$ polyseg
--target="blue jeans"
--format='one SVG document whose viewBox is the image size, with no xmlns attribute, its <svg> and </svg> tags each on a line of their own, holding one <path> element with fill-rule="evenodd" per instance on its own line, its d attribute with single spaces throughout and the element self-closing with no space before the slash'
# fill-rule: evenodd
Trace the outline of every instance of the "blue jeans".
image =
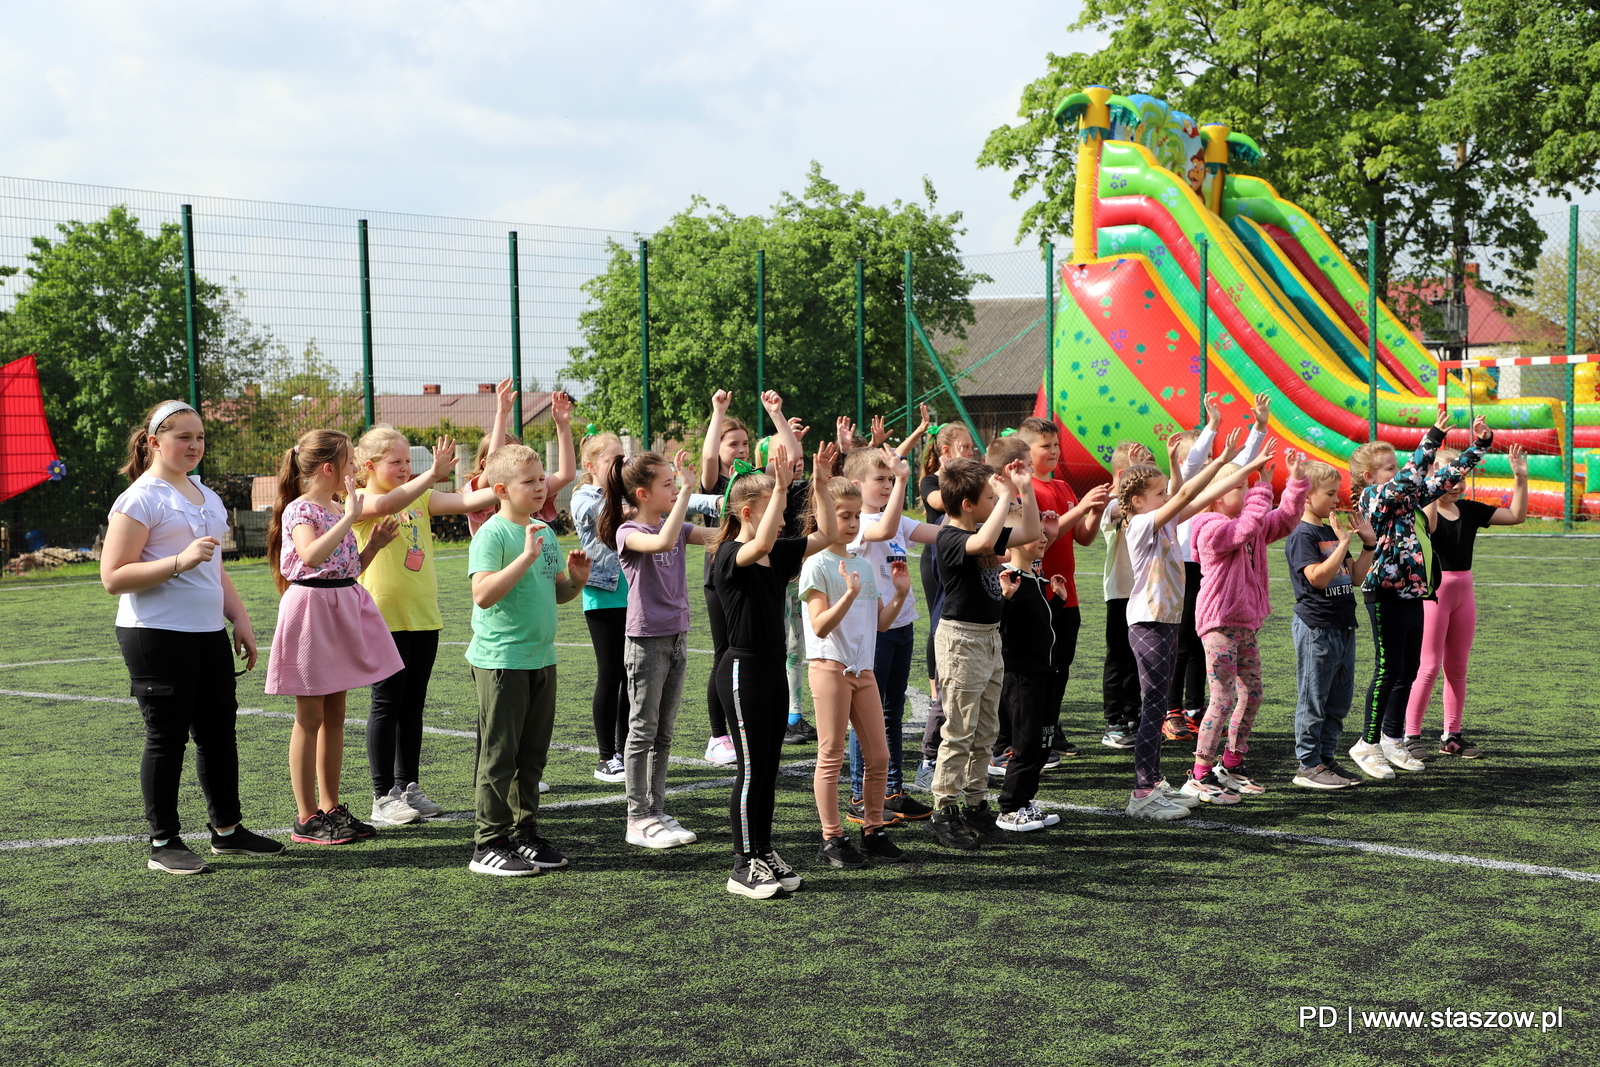
<svg viewBox="0 0 1600 1067">
<path fill-rule="evenodd" d="M 888 740 L 889 760 L 886 796 L 892 796 L 902 792 L 903 725 L 905 697 L 914 657 L 914 622 L 881 632 L 877 635 L 874 672 L 879 688 Z M 863 756 L 853 729 L 849 738 L 850 785 L 852 798 L 862 796 L 864 769 Z"/>
<path fill-rule="evenodd" d="M 1296 650 L 1297 701 L 1295 715 L 1295 752 L 1301 768 L 1308 770 L 1334 763 L 1336 750 L 1353 696 L 1356 638 L 1356 631 L 1308 626 L 1296 615 L 1292 621 L 1292 633 Z"/>
</svg>

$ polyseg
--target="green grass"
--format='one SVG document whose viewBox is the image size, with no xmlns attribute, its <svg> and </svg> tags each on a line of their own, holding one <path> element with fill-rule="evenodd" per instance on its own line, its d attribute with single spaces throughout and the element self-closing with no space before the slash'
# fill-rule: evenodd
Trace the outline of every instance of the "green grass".
<svg viewBox="0 0 1600 1067">
<path fill-rule="evenodd" d="M 808 878 L 792 899 L 753 903 L 723 891 L 729 845 L 725 785 L 677 795 L 670 808 L 703 843 L 657 854 L 625 845 L 620 803 L 548 810 L 545 832 L 574 858 L 572 869 L 528 880 L 490 879 L 468 873 L 469 823 L 444 819 L 339 850 L 296 847 L 276 860 L 217 858 L 213 875 L 182 880 L 144 870 L 142 846 L 131 842 L 1 850 L 0 1064 L 375 1064 L 1086 1064 L 1575 1064 L 1600 1059 L 1592 981 L 1600 885 L 1068 810 L 1060 827 L 976 855 L 941 852 L 919 828 L 895 831 L 912 862 L 853 874 L 815 868 L 816 814 L 805 767 L 780 780 L 777 841 Z M 1293 678 L 1286 581 L 1274 582 L 1275 614 L 1262 633 L 1268 686 L 1251 759 L 1270 793 L 1203 818 L 1215 823 L 1598 872 L 1589 739 L 1597 732 L 1590 619 L 1600 547 L 1586 541 L 1492 536 L 1479 543 L 1480 627 L 1467 722 L 1486 759 L 1432 764 L 1426 774 L 1328 796 L 1289 787 Z M 138 713 L 128 705 L 0 695 L 0 759 L 10 803 L 0 842 L 142 834 Z M 128 693 L 112 630 L 115 602 L 89 578 L 0 583 L 0 689 L 124 697 Z M 1132 759 L 1097 744 L 1101 620 L 1097 548 L 1079 560 L 1086 619 L 1065 722 L 1084 755 L 1046 777 L 1041 799 L 1104 810 L 1126 802 Z M 1565 1009 L 1562 1031 L 1442 1030 L 1301 1030 L 1299 1006 L 1369 1009 Z M 285 827 L 293 814 L 286 770 L 287 719 L 240 716 L 245 822 L 255 828 Z M 453 812 L 470 807 L 471 738 L 425 737 L 423 782 Z M 460 645 L 444 646 L 433 680 L 428 725 L 471 730 L 476 703 Z M 562 649 L 558 744 L 589 746 L 592 656 L 579 647 Z M 621 788 L 593 781 L 588 753 L 553 751 L 546 804 L 615 796 Z M 463 548 L 440 549 L 445 642 L 470 637 Z M 710 656 L 692 655 L 676 754 L 698 758 L 707 737 L 703 697 Z M 270 638 L 276 595 L 261 562 L 230 566 L 264 641 Z M 350 728 L 345 792 L 361 798 L 366 768 L 359 726 Z M 261 667 L 241 684 L 242 706 L 290 712 L 292 699 L 263 696 Z M 182 804 L 187 827 L 203 841 L 204 808 L 190 768 Z M 672 786 L 726 779 L 722 768 L 674 765 Z M 563 608 L 560 641 L 588 645 L 577 605 Z M 711 647 L 698 602 L 691 648 Z M 1168 774 L 1182 776 L 1184 754 L 1168 748 Z M 1357 680 L 1364 687 L 1371 645 L 1362 644 Z M 367 695 L 356 692 L 349 713 L 364 717 Z"/>
</svg>

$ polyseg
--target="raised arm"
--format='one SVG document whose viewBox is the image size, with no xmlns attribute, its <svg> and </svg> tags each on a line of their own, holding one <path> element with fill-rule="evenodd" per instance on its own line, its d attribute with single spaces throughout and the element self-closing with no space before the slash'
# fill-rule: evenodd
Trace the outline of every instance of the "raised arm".
<svg viewBox="0 0 1600 1067">
<path fill-rule="evenodd" d="M 1237 442 L 1238 434 L 1236 429 L 1229 435 L 1223 452 L 1204 465 L 1197 474 L 1181 483 L 1175 492 L 1171 492 L 1168 500 L 1154 513 L 1152 520 L 1157 528 L 1164 526 L 1182 515 L 1196 497 L 1212 480 L 1220 469 L 1227 461 L 1226 455 L 1232 451 Z M 1175 434 L 1168 440 L 1169 459 L 1174 458 L 1179 435 Z"/>
<path fill-rule="evenodd" d="M 719 452 L 723 420 L 731 399 L 731 392 L 719 389 L 712 395 L 712 411 L 702 446 L 701 461 L 698 478 L 699 489 L 704 493 L 712 493 L 721 475 L 721 468 Z"/>
<path fill-rule="evenodd" d="M 909 458 L 914 452 L 921 438 L 926 432 L 931 424 L 931 415 L 927 404 L 921 404 L 920 409 L 921 421 L 894 450 L 902 456 Z M 876 433 L 881 417 L 874 417 L 874 432 Z"/>
<path fill-rule="evenodd" d="M 826 548 L 838 539 L 837 519 L 826 484 L 832 478 L 832 467 L 838 453 L 831 444 L 824 444 L 814 459 L 811 487 L 812 505 L 817 522 L 818 529 L 808 536 L 804 556 L 808 557 Z"/>
<path fill-rule="evenodd" d="M 1304 502 L 1309 493 L 1309 484 L 1304 474 L 1305 453 L 1297 450 L 1288 450 L 1285 455 L 1287 478 L 1283 495 L 1277 506 L 1268 516 L 1265 524 L 1267 541 L 1275 541 L 1285 536 L 1295 528 L 1303 513 Z M 1263 480 L 1270 487 L 1271 479 L 1269 475 Z"/>
<path fill-rule="evenodd" d="M 994 551 L 1001 531 L 1005 528 L 1011 503 L 1015 497 L 1015 486 L 1007 477 L 997 474 L 990 477 L 998 495 L 993 511 L 976 533 L 966 539 L 965 549 L 966 555 L 980 555 Z"/>
<path fill-rule="evenodd" d="M 884 632 L 892 628 L 910 592 L 911 584 L 908 564 L 902 560 L 891 564 L 891 579 L 893 594 L 887 601 L 880 598 L 877 628 L 879 632 Z"/>
<path fill-rule="evenodd" d="M 751 540 L 741 543 L 736 555 L 736 565 L 742 567 L 754 565 L 771 552 L 783 527 L 788 491 L 793 479 L 793 467 L 783 446 L 778 444 L 773 450 L 775 486 Z"/>
<path fill-rule="evenodd" d="M 840 559 L 838 569 L 846 584 L 846 590 L 837 600 L 829 604 L 826 593 L 820 589 L 810 589 L 807 594 L 808 613 L 815 635 L 820 639 L 830 635 L 844 619 L 860 592 L 862 585 L 859 573 L 848 567 L 846 561 Z"/>
<path fill-rule="evenodd" d="M 433 461 L 428 468 L 401 485 L 385 493 L 379 494 L 364 490 L 362 514 L 365 519 L 397 514 L 410 506 L 430 487 L 447 477 L 454 462 L 454 440 L 447 435 L 438 439 L 433 450 Z M 493 500 L 492 490 L 488 496 Z"/>
<path fill-rule="evenodd" d="M 1017 498 L 1021 503 L 1020 521 L 1014 526 L 1008 544 L 1026 544 L 1038 539 L 1045 530 L 1032 483 L 1032 477 L 1023 460 L 1017 460 L 1007 465 L 1004 476 L 1011 484 Z"/>
<path fill-rule="evenodd" d="M 891 539 L 899 530 L 910 472 L 908 461 L 894 450 L 883 448 L 884 459 L 894 477 L 894 483 L 888 501 L 880 518 L 862 529 L 861 537 L 864 542 L 881 542 Z"/>
<path fill-rule="evenodd" d="M 575 480 L 577 467 L 571 421 L 574 404 L 568 393 L 558 391 L 552 394 L 552 419 L 556 425 L 558 448 L 558 470 L 547 478 L 546 483 L 549 500 L 553 501 L 557 493 Z"/>
<path fill-rule="evenodd" d="M 799 438 L 794 427 L 784 415 L 782 398 L 777 392 L 769 390 L 762 395 L 762 403 L 773 423 L 775 441 L 785 447 L 791 457 L 803 456 Z"/>
<path fill-rule="evenodd" d="M 1204 404 L 1208 419 L 1181 466 L 1181 481 L 1187 481 L 1195 476 L 1209 461 L 1216 437 L 1221 425 L 1221 415 L 1216 392 L 1205 395 Z"/>
<path fill-rule="evenodd" d="M 1526 521 L 1528 504 L 1528 468 L 1525 450 L 1519 444 L 1512 444 L 1508 450 L 1508 457 L 1515 481 L 1511 508 L 1496 508 L 1490 519 L 1490 525 L 1515 525 Z"/>
<path fill-rule="evenodd" d="M 666 552 L 676 547 L 685 519 L 690 494 L 689 485 L 693 473 L 687 469 L 689 454 L 686 450 L 679 450 L 673 462 L 679 485 L 679 489 L 672 508 L 663 519 L 660 531 L 654 535 L 637 532 L 629 532 L 623 546 L 629 551 L 644 554 Z"/>
<path fill-rule="evenodd" d="M 1187 520 L 1236 487 L 1246 482 L 1251 474 L 1266 466 L 1272 461 L 1276 444 L 1275 439 L 1267 439 L 1258 456 L 1233 473 L 1202 485 L 1182 511 L 1180 520 Z M 1224 449 L 1224 455 L 1233 449 Z"/>
</svg>

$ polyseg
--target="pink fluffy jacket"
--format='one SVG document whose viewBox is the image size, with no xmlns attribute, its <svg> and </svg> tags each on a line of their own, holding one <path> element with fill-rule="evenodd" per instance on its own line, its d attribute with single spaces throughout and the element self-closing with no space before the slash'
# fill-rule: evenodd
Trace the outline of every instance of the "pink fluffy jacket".
<svg viewBox="0 0 1600 1067">
<path fill-rule="evenodd" d="M 1202 573 L 1196 609 L 1196 632 L 1201 634 L 1226 626 L 1259 629 L 1270 610 L 1266 545 L 1287 536 L 1300 521 L 1309 486 L 1306 478 L 1288 480 L 1281 503 L 1274 510 L 1272 487 L 1264 482 L 1248 490 L 1242 513 L 1234 519 L 1215 512 L 1203 512 L 1192 519 L 1191 536 L 1195 555 Z"/>
</svg>

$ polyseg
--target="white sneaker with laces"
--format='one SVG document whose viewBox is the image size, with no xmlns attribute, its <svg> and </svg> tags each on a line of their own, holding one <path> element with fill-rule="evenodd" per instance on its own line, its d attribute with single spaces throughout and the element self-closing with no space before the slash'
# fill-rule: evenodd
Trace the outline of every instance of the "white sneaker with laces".
<svg viewBox="0 0 1600 1067">
<path fill-rule="evenodd" d="M 1391 779 L 1395 777 L 1395 772 L 1385 758 L 1384 750 L 1378 745 L 1369 743 L 1363 739 L 1350 748 L 1349 754 L 1360 770 L 1370 778 L 1379 779 Z"/>
<path fill-rule="evenodd" d="M 425 818 L 432 818 L 444 814 L 445 809 L 425 795 L 416 782 L 408 783 L 400 794 L 406 804 L 418 812 Z"/>
<path fill-rule="evenodd" d="M 698 835 L 684 827 L 675 819 L 667 815 L 663 815 L 658 818 L 664 827 L 678 838 L 680 844 L 691 844 L 698 841 Z"/>
<path fill-rule="evenodd" d="M 1197 797 L 1189 794 L 1178 788 L 1173 787 L 1164 778 L 1156 783 L 1155 792 L 1164 796 L 1171 802 L 1187 809 L 1191 809 L 1200 806 L 1201 800 Z"/>
<path fill-rule="evenodd" d="M 1382 736 L 1380 742 L 1380 748 L 1383 758 L 1394 767 L 1408 771 L 1421 771 L 1426 769 L 1426 765 L 1411 755 L 1405 746 L 1404 739 Z"/>
<path fill-rule="evenodd" d="M 664 849 L 678 847 L 684 843 L 678 835 L 665 826 L 660 818 L 650 816 L 636 824 L 629 824 L 626 833 L 627 843 L 642 847 L 654 849 Z"/>
<path fill-rule="evenodd" d="M 1024 832 L 1042 829 L 1045 825 L 1042 819 L 1034 819 L 1029 807 L 1025 806 L 1013 812 L 999 814 L 996 818 L 996 825 L 1000 830 L 1016 832 Z"/>
<path fill-rule="evenodd" d="M 734 765 L 737 761 L 737 755 L 731 740 L 729 736 L 709 738 L 703 758 L 707 761 L 720 766 Z"/>
<path fill-rule="evenodd" d="M 598 765 L 592 776 L 597 780 L 609 783 L 619 783 L 625 781 L 625 774 L 623 762 L 619 756 L 614 756 L 602 764 Z"/>
<path fill-rule="evenodd" d="M 1160 821 L 1171 821 L 1187 817 L 1190 813 L 1190 808 L 1174 802 L 1175 798 L 1164 793 L 1159 789 L 1154 789 L 1142 799 L 1132 793 L 1125 812 L 1130 816 Z"/>
<path fill-rule="evenodd" d="M 374 825 L 385 826 L 398 826 L 420 822 L 423 817 L 421 813 L 407 804 L 401 796 L 398 785 L 391 792 L 374 798 L 370 820 Z"/>
</svg>

